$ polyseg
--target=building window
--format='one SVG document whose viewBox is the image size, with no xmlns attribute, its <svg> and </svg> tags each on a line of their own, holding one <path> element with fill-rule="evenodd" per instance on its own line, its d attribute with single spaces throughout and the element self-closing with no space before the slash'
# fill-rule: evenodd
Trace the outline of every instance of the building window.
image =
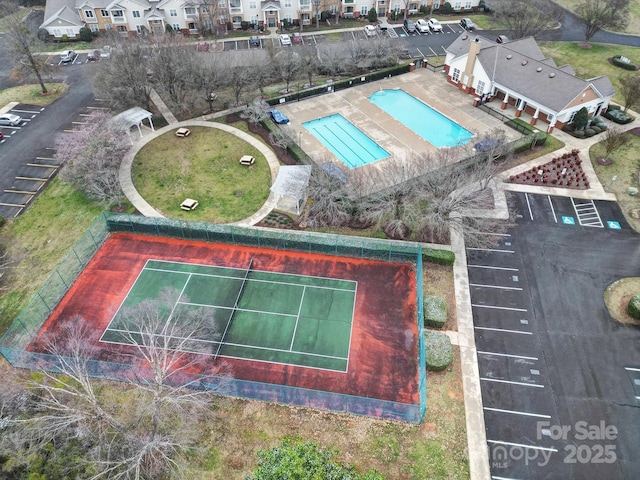
<svg viewBox="0 0 640 480">
<path fill-rule="evenodd" d="M 477 85 L 476 90 L 475 89 L 476 94 L 481 95 L 484 93 L 485 85 L 486 84 L 482 81 L 478 81 Z"/>
<path fill-rule="evenodd" d="M 124 16 L 124 12 L 121 10 L 115 10 L 111 12 L 113 17 L 116 18 L 123 18 Z"/>
<path fill-rule="evenodd" d="M 136 30 L 138 34 L 141 34 L 143 30 L 141 29 L 143 29 L 143 25 L 136 25 Z"/>
<path fill-rule="evenodd" d="M 256 1 L 250 1 L 249 4 L 249 8 L 251 9 L 255 9 L 257 8 L 257 4 Z"/>
<path fill-rule="evenodd" d="M 194 15 L 196 14 L 196 10 L 195 7 L 186 7 L 185 10 L 185 14 L 188 15 Z"/>
<path fill-rule="evenodd" d="M 67 28 L 66 31 L 67 36 L 70 37 L 75 37 L 75 33 L 73 29 L 71 28 Z"/>
<path fill-rule="evenodd" d="M 465 9 L 470 10 L 472 7 L 472 3 L 470 2 L 466 2 L 465 5 Z"/>
<path fill-rule="evenodd" d="M 399 13 L 401 9 L 401 5 L 397 3 L 394 6 L 394 11 L 397 15 Z"/>
<path fill-rule="evenodd" d="M 452 80 L 454 83 L 458 83 L 460 79 L 460 76 L 461 72 L 459 69 L 455 68 L 454 69 L 452 75 Z"/>
<path fill-rule="evenodd" d="M 433 2 L 433 6 L 434 10 L 438 10 L 440 7 L 440 5 L 439 0 L 434 0 Z"/>
<path fill-rule="evenodd" d="M 174 31 L 179 31 L 177 32 L 181 31 L 181 28 L 179 24 L 175 23 L 171 25 L 173 26 L 172 27 Z"/>
<path fill-rule="evenodd" d="M 94 12 L 91 10 L 85 10 L 84 12 L 85 18 L 89 19 L 90 18 L 94 18 Z"/>
<path fill-rule="evenodd" d="M 361 9 L 360 13 L 364 16 L 367 15 L 368 11 L 368 7 L 366 6 L 362 6 Z"/>
<path fill-rule="evenodd" d="M 109 17 L 109 12 L 106 10 L 102 9 L 103 10 L 100 10 L 102 18 L 103 17 Z"/>
<path fill-rule="evenodd" d="M 61 30 L 57 29 L 53 29 L 53 33 L 55 37 L 62 37 L 62 33 Z"/>
<path fill-rule="evenodd" d="M 461 8 L 461 2 L 455 2 L 453 7 L 455 11 L 456 10 L 460 10 Z"/>
<path fill-rule="evenodd" d="M 108 24 L 105 24 L 105 29 L 107 30 L 111 30 L 113 27 L 114 26 L 110 23 L 106 23 Z"/>
<path fill-rule="evenodd" d="M 251 22 L 253 25 L 257 25 L 259 21 L 259 16 L 257 15 L 252 15 L 251 18 Z"/>
<path fill-rule="evenodd" d="M 284 17 L 288 25 L 292 24 L 293 18 L 291 14 L 286 14 Z"/>
<path fill-rule="evenodd" d="M 568 123 L 572 123 L 576 114 L 577 114 L 577 111 L 573 111 L 575 112 L 572 112 L 570 117 Z"/>
<path fill-rule="evenodd" d="M 132 11 L 132 14 L 134 18 L 140 18 L 140 11 Z"/>
<path fill-rule="evenodd" d="M 117 30 L 120 32 L 127 32 L 127 27 L 123 25 L 119 25 L 118 27 L 117 25 Z"/>
<path fill-rule="evenodd" d="M 226 7 L 226 3 L 225 0 L 220 0 L 218 3 L 218 7 L 220 8 L 224 8 Z"/>
<path fill-rule="evenodd" d="M 173 17 L 177 17 L 177 10 L 175 9 L 170 9 L 170 16 Z"/>
<path fill-rule="evenodd" d="M 289 8 L 293 5 L 292 4 L 291 0 L 285 0 L 285 8 Z"/>
<path fill-rule="evenodd" d="M 189 30 L 196 30 L 197 28 L 196 29 L 196 24 L 192 22 L 191 22 L 187 24 L 189 25 L 188 26 Z"/>
<path fill-rule="evenodd" d="M 201 12 L 204 13 L 209 13 L 209 10 L 207 6 L 202 6 L 201 8 Z"/>
<path fill-rule="evenodd" d="M 329 10 L 332 15 L 335 15 L 337 12 L 337 5 L 333 4 L 331 4 Z"/>
<path fill-rule="evenodd" d="M 99 28 L 97 24 L 90 24 L 89 29 L 90 27 L 91 32 L 95 32 L 94 33 L 99 31 Z"/>
</svg>

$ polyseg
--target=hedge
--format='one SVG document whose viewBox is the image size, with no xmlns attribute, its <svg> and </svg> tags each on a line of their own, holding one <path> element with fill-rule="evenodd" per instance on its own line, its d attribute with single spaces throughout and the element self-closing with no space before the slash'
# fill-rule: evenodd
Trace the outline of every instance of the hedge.
<svg viewBox="0 0 640 480">
<path fill-rule="evenodd" d="M 453 351 L 449 337 L 444 333 L 431 330 L 425 330 L 426 356 L 426 369 L 432 371 L 443 371 L 453 362 Z"/>
<path fill-rule="evenodd" d="M 423 259 L 424 261 L 441 265 L 453 265 L 455 261 L 455 253 L 449 250 L 436 249 L 428 248 L 423 248 Z"/>
<path fill-rule="evenodd" d="M 633 71 L 637 70 L 637 66 L 628 59 L 625 57 L 621 55 L 616 55 L 612 57 L 612 62 L 614 65 L 627 70 Z"/>
<path fill-rule="evenodd" d="M 627 312 L 632 318 L 640 320 L 640 294 L 635 294 L 630 300 L 627 307 Z"/>
<path fill-rule="evenodd" d="M 612 109 L 610 108 L 602 115 L 606 118 L 615 122 L 619 124 L 627 124 L 631 122 L 635 119 L 633 116 L 629 115 L 621 110 L 617 109 Z"/>
<path fill-rule="evenodd" d="M 443 328 L 447 320 L 447 307 L 445 301 L 441 297 L 433 296 L 424 296 L 424 311 L 425 325 L 434 328 Z"/>
</svg>

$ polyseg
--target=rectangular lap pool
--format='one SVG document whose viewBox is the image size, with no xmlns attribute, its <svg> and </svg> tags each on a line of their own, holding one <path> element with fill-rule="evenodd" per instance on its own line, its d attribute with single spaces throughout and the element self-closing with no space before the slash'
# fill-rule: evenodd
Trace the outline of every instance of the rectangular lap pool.
<svg viewBox="0 0 640 480">
<path fill-rule="evenodd" d="M 381 147 L 340 114 L 335 114 L 302 123 L 305 128 L 340 160 L 347 166 L 352 169 L 389 157 L 389 153 Z"/>
<path fill-rule="evenodd" d="M 402 90 L 382 90 L 371 95 L 369 100 L 411 130 L 436 147 L 452 147 L 467 144 L 473 136 L 472 133 L 417 99 Z"/>
</svg>

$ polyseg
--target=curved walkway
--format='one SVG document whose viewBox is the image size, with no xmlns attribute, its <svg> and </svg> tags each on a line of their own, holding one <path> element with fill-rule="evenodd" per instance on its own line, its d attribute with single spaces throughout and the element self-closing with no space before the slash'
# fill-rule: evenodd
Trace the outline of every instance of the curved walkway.
<svg viewBox="0 0 640 480">
<path fill-rule="evenodd" d="M 234 127 L 220 123 L 198 120 L 187 120 L 187 121 L 171 123 L 157 131 L 146 133 L 144 137 L 133 141 L 133 145 L 122 161 L 119 173 L 119 179 L 124 193 L 127 198 L 142 215 L 153 217 L 162 217 L 164 216 L 148 203 L 137 191 L 132 180 L 131 171 L 134 158 L 143 146 L 161 135 L 181 127 L 189 127 L 198 126 L 223 130 L 245 141 L 260 151 L 267 161 L 270 169 L 271 183 L 275 181 L 279 168 L 279 162 L 274 152 L 263 143 L 252 136 Z M 250 216 L 233 224 L 239 225 L 254 225 L 263 219 L 276 205 L 275 195 L 271 191 L 269 196 L 261 208 Z"/>
</svg>

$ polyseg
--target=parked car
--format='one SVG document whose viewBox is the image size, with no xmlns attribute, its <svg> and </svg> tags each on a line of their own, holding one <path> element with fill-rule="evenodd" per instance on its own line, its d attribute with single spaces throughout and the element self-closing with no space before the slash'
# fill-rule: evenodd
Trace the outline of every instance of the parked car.
<svg viewBox="0 0 640 480">
<path fill-rule="evenodd" d="M 304 44 L 302 35 L 298 32 L 296 32 L 292 34 L 291 39 L 294 44 Z"/>
<path fill-rule="evenodd" d="M 98 61 L 100 57 L 100 51 L 98 50 L 91 50 L 87 55 L 87 61 L 90 62 Z"/>
<path fill-rule="evenodd" d="M 366 25 L 364 28 L 365 35 L 368 37 L 375 36 L 377 35 L 376 27 L 373 25 Z"/>
<path fill-rule="evenodd" d="M 442 26 L 442 25 L 438 20 L 434 18 L 430 18 L 427 23 L 431 31 L 436 32 L 442 32 L 443 27 Z"/>
<path fill-rule="evenodd" d="M 291 46 L 292 44 L 290 36 L 287 34 L 281 34 L 280 33 L 279 38 L 281 45 L 286 46 Z"/>
<path fill-rule="evenodd" d="M 416 31 L 416 27 L 413 21 L 409 19 L 405 19 L 404 22 L 404 26 L 405 30 L 409 33 L 415 33 Z"/>
<path fill-rule="evenodd" d="M 475 30 L 476 26 L 474 22 L 471 19 L 467 18 L 463 18 L 460 22 L 460 24 L 464 29 L 469 31 L 474 30 Z"/>
<path fill-rule="evenodd" d="M 417 29 L 420 33 L 427 33 L 429 30 L 429 26 L 427 22 L 423 19 L 418 19 L 415 24 Z"/>
<path fill-rule="evenodd" d="M 387 33 L 388 29 L 389 29 L 389 25 L 386 21 L 385 19 L 382 19 L 380 23 L 377 26 L 377 27 L 381 34 Z"/>
<path fill-rule="evenodd" d="M 261 42 L 259 37 L 257 36 L 251 36 L 249 42 L 250 42 L 250 46 L 255 47 L 259 47 L 261 46 Z"/>
<path fill-rule="evenodd" d="M 101 58 L 109 58 L 111 54 L 112 48 L 109 46 L 107 45 L 102 48 L 100 55 Z"/>
<path fill-rule="evenodd" d="M 276 109 L 270 109 L 270 114 L 273 120 L 276 124 L 287 124 L 289 123 L 289 119 L 283 113 Z"/>
<path fill-rule="evenodd" d="M 14 114 L 8 113 L 2 113 L 4 114 L 0 114 L 0 125 L 9 126 L 18 126 L 22 124 L 23 119 L 19 116 Z"/>
<path fill-rule="evenodd" d="M 64 50 L 66 51 L 62 51 L 60 55 L 60 59 L 62 63 L 66 63 L 74 61 L 77 56 L 76 52 L 72 50 Z"/>
<path fill-rule="evenodd" d="M 498 35 L 496 39 L 496 43 L 502 44 L 503 43 L 507 43 L 510 41 L 508 37 L 504 35 Z"/>
</svg>

